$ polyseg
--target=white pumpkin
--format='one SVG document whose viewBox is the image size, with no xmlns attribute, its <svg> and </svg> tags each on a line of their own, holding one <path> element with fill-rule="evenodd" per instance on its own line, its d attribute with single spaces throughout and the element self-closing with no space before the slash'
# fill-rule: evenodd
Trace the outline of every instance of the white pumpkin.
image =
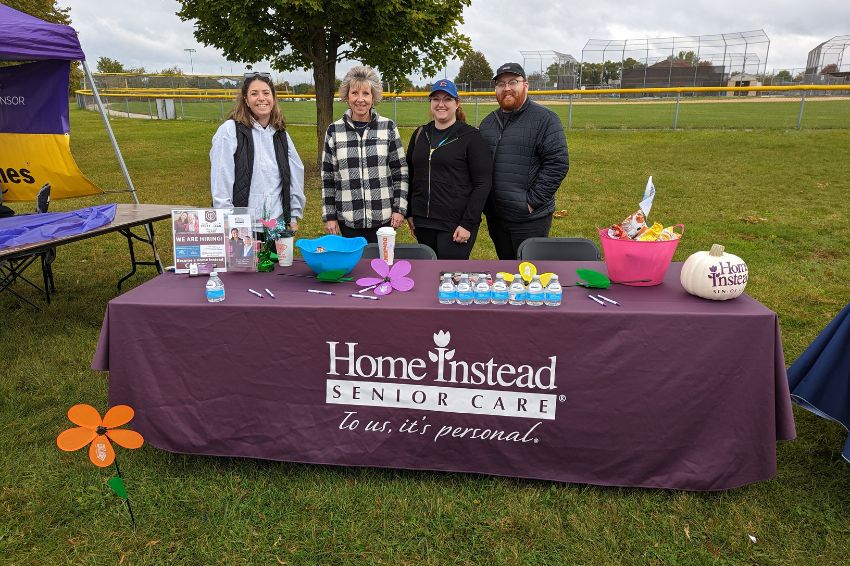
<svg viewBox="0 0 850 566">
<path fill-rule="evenodd" d="M 725 252 L 724 246 L 717 244 L 713 244 L 710 251 L 700 251 L 693 254 L 685 261 L 681 271 L 680 280 L 683 287 L 688 293 L 703 298 L 713 300 L 725 300 L 737 298 L 744 292 L 748 278 L 748 269 L 746 264 L 740 257 Z"/>
</svg>

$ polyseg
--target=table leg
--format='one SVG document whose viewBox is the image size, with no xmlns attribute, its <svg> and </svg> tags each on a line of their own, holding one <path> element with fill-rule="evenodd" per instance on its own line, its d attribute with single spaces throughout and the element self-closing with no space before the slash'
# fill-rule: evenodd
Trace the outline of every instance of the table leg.
<svg viewBox="0 0 850 566">
<path fill-rule="evenodd" d="M 159 274 L 163 274 L 163 269 L 155 244 L 153 227 L 152 223 L 145 224 L 148 237 L 143 237 L 136 234 L 129 228 L 120 230 L 120 233 L 127 238 L 131 264 L 131 270 L 127 275 L 120 279 L 117 286 L 120 292 L 123 282 L 135 274 L 139 265 L 148 265 L 155 266 Z M 154 261 L 136 261 L 133 239 L 151 245 Z"/>
<path fill-rule="evenodd" d="M 11 286 L 16 280 L 20 280 L 28 284 L 37 290 L 42 292 L 42 289 L 22 275 L 25 271 L 41 254 L 33 254 L 33 255 L 6 260 L 0 262 L 0 292 L 4 291 L 8 291 L 20 300 L 39 310 L 38 306 L 11 288 Z"/>
<path fill-rule="evenodd" d="M 51 302 L 51 296 L 55 291 L 55 286 L 52 269 L 52 264 L 56 257 L 56 248 L 51 248 L 40 254 L 41 260 L 42 273 L 45 297 L 48 304 Z"/>
</svg>

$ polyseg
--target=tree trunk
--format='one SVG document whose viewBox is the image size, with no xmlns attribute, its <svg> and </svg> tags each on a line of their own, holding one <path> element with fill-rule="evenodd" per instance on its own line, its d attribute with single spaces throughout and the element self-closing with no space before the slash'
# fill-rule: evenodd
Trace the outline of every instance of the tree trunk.
<svg viewBox="0 0 850 566">
<path fill-rule="evenodd" d="M 333 111 L 335 67 L 335 60 L 321 65 L 315 66 L 313 70 L 316 93 L 317 138 L 318 160 L 319 165 L 321 165 L 321 159 L 324 143 L 324 138 L 327 128 L 334 120 Z"/>
<path fill-rule="evenodd" d="M 322 154 L 325 134 L 328 127 L 334 120 L 333 111 L 333 102 L 335 94 L 335 71 L 338 43 L 334 38 L 320 37 L 314 47 L 315 60 L 313 69 L 314 81 L 316 91 L 317 127 L 317 164 L 320 171 L 321 169 Z"/>
</svg>

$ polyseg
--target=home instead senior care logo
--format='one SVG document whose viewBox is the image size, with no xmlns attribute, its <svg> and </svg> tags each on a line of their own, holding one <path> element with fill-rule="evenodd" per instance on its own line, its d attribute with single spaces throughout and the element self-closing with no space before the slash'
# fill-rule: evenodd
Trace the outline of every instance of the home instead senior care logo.
<svg viewBox="0 0 850 566">
<path fill-rule="evenodd" d="M 470 361 L 455 358 L 456 349 L 449 349 L 451 334 L 442 330 L 432 336 L 436 347 L 427 353 L 429 359 L 380 356 L 362 352 L 359 342 L 326 342 L 329 347 L 329 365 L 326 389 L 326 402 L 335 404 L 403 408 L 442 412 L 492 415 L 550 420 L 555 420 L 557 395 L 537 392 L 556 390 L 556 356 L 548 357 L 549 363 L 536 367 L 529 364 L 514 365 L 495 361 L 492 357 L 485 361 Z M 528 391 L 516 392 L 505 388 L 518 388 Z M 358 379 L 339 379 L 334 376 L 349 378 Z"/>
</svg>

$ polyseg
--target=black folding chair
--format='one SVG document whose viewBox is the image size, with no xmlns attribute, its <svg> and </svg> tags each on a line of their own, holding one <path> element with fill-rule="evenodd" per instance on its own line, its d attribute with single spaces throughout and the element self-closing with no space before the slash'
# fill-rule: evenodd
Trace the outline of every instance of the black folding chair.
<svg viewBox="0 0 850 566">
<path fill-rule="evenodd" d="M 56 250 L 54 246 L 35 252 L 25 252 L 7 257 L 0 261 L 0 291 L 7 290 L 19 299 L 38 309 L 39 307 L 9 287 L 15 282 L 20 281 L 27 284 L 45 295 L 45 300 L 49 305 L 51 298 L 51 294 L 56 292 L 52 268 L 52 264 L 56 257 Z M 50 183 L 45 183 L 37 193 L 35 214 L 39 214 L 48 212 L 51 188 Z M 23 275 L 28 268 L 40 259 L 43 284 L 43 288 Z"/>
<path fill-rule="evenodd" d="M 535 237 L 523 241 L 518 248 L 518 256 L 520 260 L 535 260 L 590 261 L 599 260 L 600 256 L 598 248 L 591 240 L 584 238 L 553 237 L 549 238 Z"/>
<path fill-rule="evenodd" d="M 436 260 L 437 256 L 433 249 L 426 245 L 425 244 L 396 244 L 394 251 L 394 259 L 411 259 Z M 364 249 L 362 259 L 372 259 L 380 257 L 378 244 L 374 243 L 369 243 Z"/>
</svg>

